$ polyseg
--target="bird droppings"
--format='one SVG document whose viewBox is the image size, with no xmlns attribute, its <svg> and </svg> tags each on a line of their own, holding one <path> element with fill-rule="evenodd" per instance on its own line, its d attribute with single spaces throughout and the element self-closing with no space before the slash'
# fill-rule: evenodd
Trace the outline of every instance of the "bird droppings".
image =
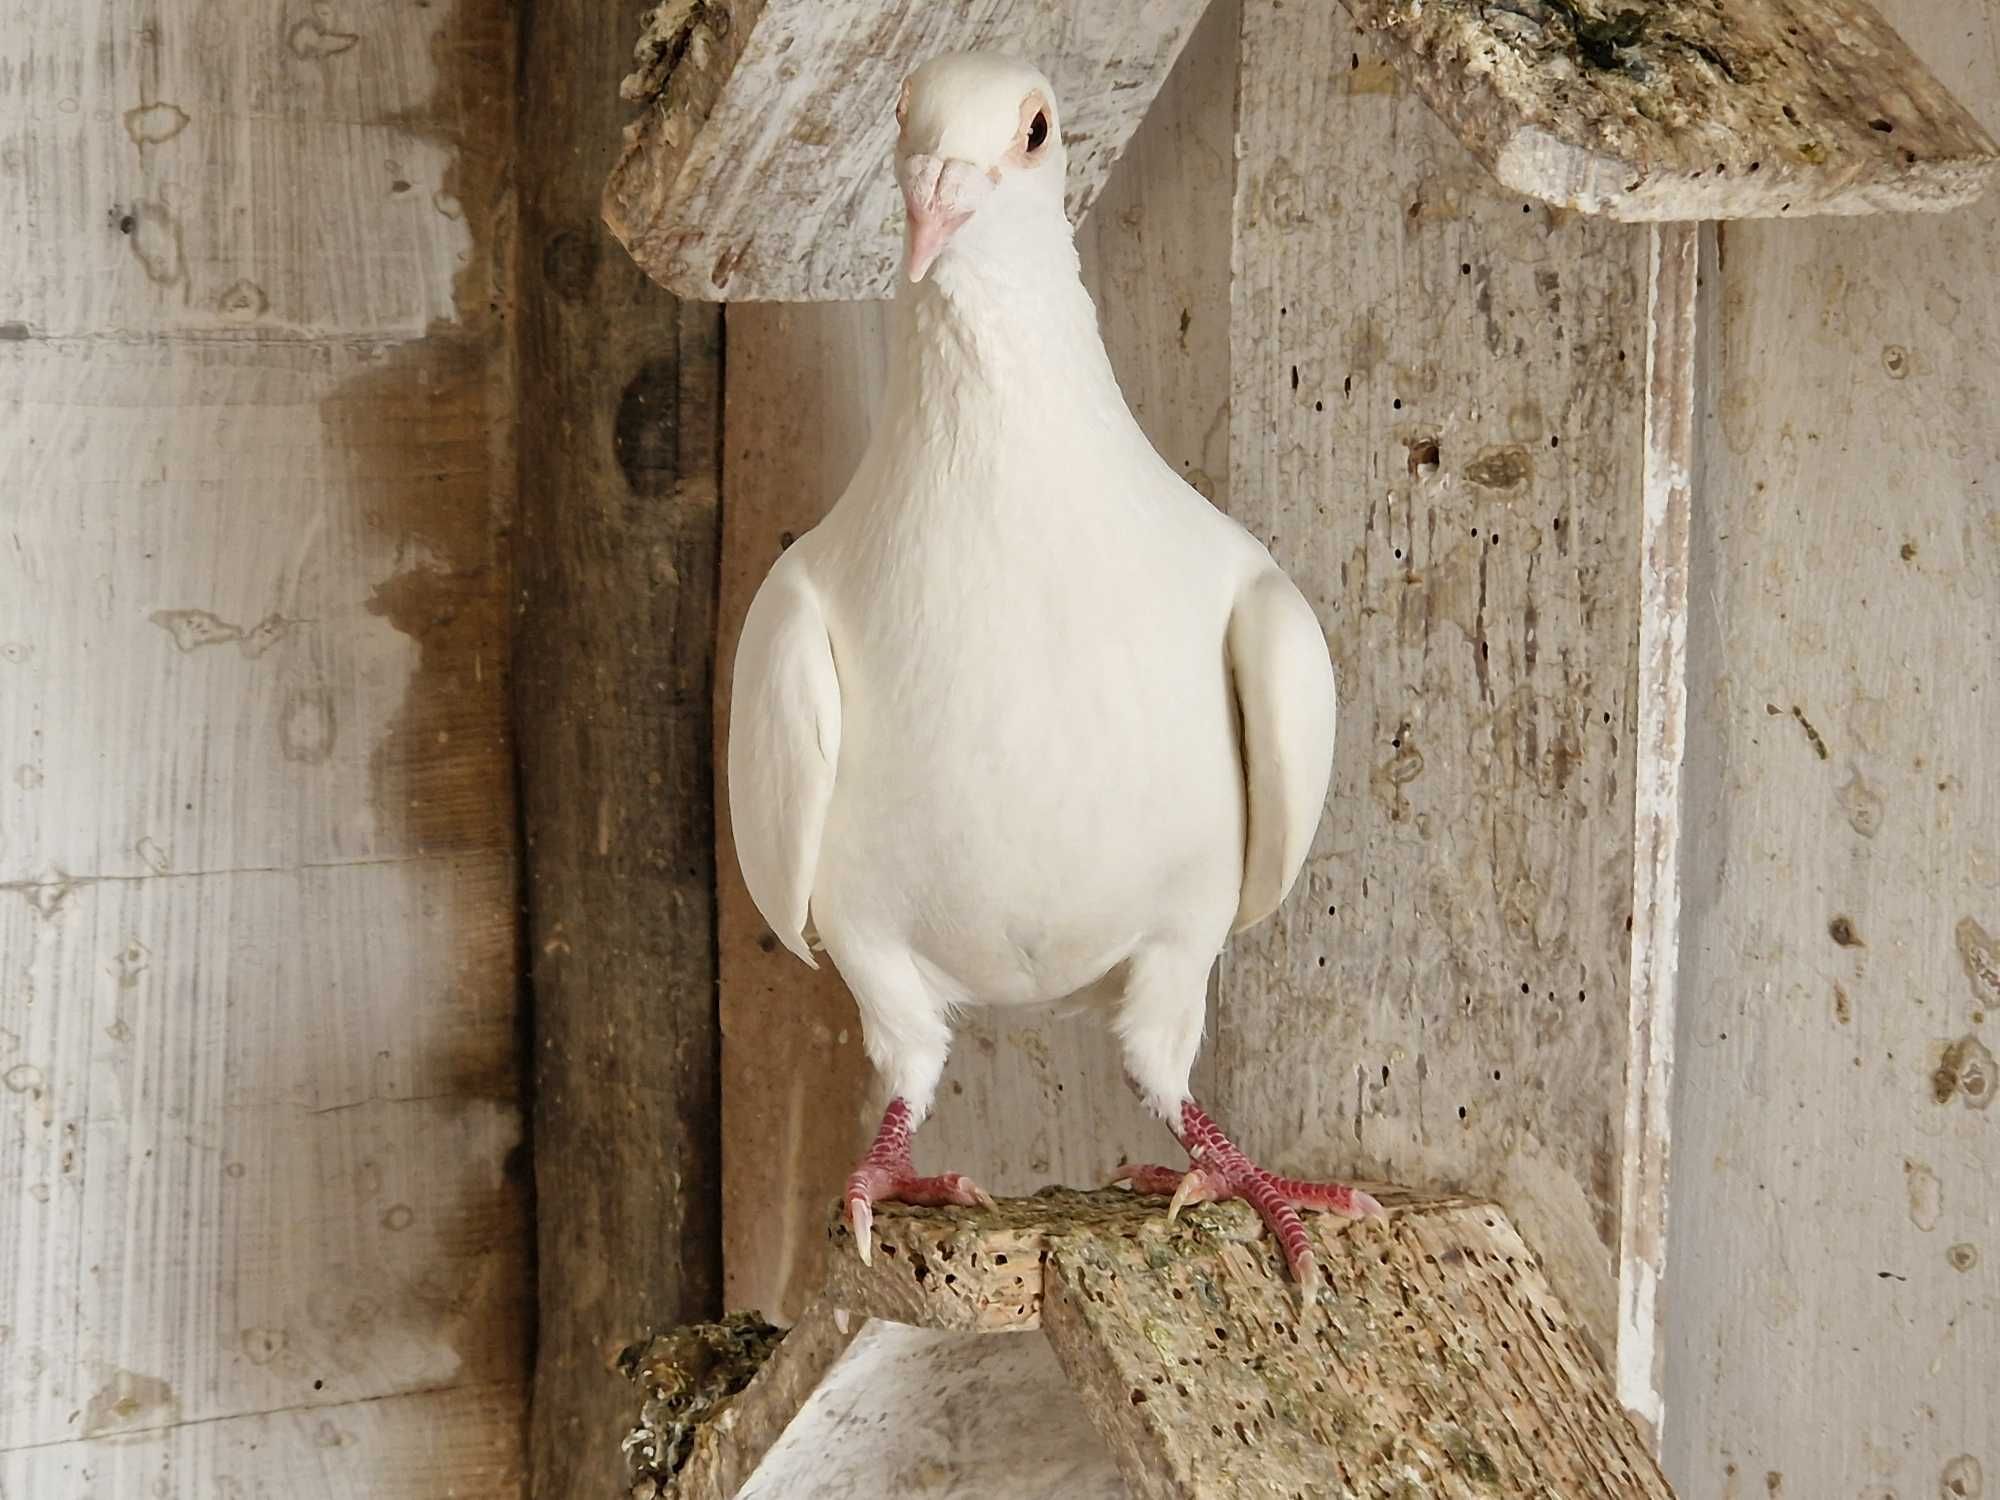
<svg viewBox="0 0 2000 1500">
<path fill-rule="evenodd" d="M 353 49 L 361 40 L 359 35 L 330 29 L 314 18 L 309 17 L 296 23 L 287 35 L 287 46 L 294 56 L 304 60 L 321 60 L 339 55 Z"/>
<path fill-rule="evenodd" d="M 1791 716 L 1798 722 L 1817 757 L 1823 761 L 1829 759 L 1829 752 L 1826 744 L 1820 733 L 1807 717 L 1799 705 L 1793 704 L 1790 709 Z"/>
<path fill-rule="evenodd" d="M 1980 1256 L 1977 1246 L 1969 1242 L 1960 1242 L 1951 1246 L 1946 1253 L 1947 1264 L 1955 1271 L 1962 1273 L 1970 1272 L 1978 1266 Z"/>
<path fill-rule="evenodd" d="M 1837 915 L 1830 920 L 1827 930 L 1830 937 L 1839 946 L 1845 948 L 1857 948 L 1866 946 L 1850 918 L 1845 915 Z"/>
<path fill-rule="evenodd" d="M 1465 466 L 1464 475 L 1468 481 L 1483 488 L 1499 490 L 1512 489 L 1525 483 L 1534 475 L 1533 461 L 1524 445 L 1510 444 L 1485 449 Z"/>
<path fill-rule="evenodd" d="M 1875 838 L 1883 823 L 1884 803 L 1878 790 L 1856 769 L 1836 794 L 1836 800 L 1850 826 L 1863 837 Z"/>
<path fill-rule="evenodd" d="M 1846 989 L 1836 981 L 1833 986 L 1833 1010 L 1837 1024 L 1846 1025 L 1851 1023 L 1853 1015 L 1852 1001 Z"/>
<path fill-rule="evenodd" d="M 1922 1232 L 1934 1231 L 1943 1213 L 1943 1190 L 1940 1180 L 1928 1164 L 1906 1157 L 1903 1164 L 1910 1222 Z"/>
<path fill-rule="evenodd" d="M 1975 1005 L 1980 1010 L 2000 1009 L 2000 944 L 1973 916 L 1967 915 L 1958 922 L 1954 930 L 1955 946 L 1972 991 Z"/>
<path fill-rule="evenodd" d="M 82 1436 L 88 1438 L 138 1428 L 167 1427 L 180 1420 L 180 1404 L 174 1389 L 166 1380 L 117 1368 L 106 1383 L 92 1395 L 83 1413 Z"/>
<path fill-rule="evenodd" d="M 1977 1500 L 1984 1495 L 1983 1465 L 1975 1456 L 1961 1453 L 1948 1461 L 1943 1468 L 1940 1481 L 1940 1494 L 1943 1500 Z"/>
<path fill-rule="evenodd" d="M 123 118 L 127 134 L 136 145 L 156 145 L 171 140 L 187 127 L 190 116 L 172 103 L 158 102 L 153 104 L 138 106 L 126 111 Z"/>
<path fill-rule="evenodd" d="M 1944 1047 L 1938 1064 L 1931 1075 L 1931 1094 L 1936 1103 L 1947 1104 L 1956 1096 L 1963 1096 L 1967 1109 L 1983 1110 L 1990 1106 L 1996 1085 L 1994 1054 L 1974 1035 L 1969 1034 Z"/>
</svg>

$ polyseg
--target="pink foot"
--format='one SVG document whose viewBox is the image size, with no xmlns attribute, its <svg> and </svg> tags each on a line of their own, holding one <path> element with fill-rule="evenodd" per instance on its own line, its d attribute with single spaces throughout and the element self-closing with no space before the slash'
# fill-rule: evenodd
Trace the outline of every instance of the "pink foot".
<svg viewBox="0 0 2000 1500">
<path fill-rule="evenodd" d="M 912 1129 L 910 1108 L 901 1097 L 891 1099 L 871 1148 L 847 1180 L 843 1199 L 861 1260 L 866 1265 L 872 1262 L 872 1204 L 884 1201 L 897 1201 L 920 1206 L 990 1206 L 993 1200 L 969 1178 L 956 1172 L 923 1178 L 915 1173 L 910 1148 Z"/>
<path fill-rule="evenodd" d="M 1298 1208 L 1324 1210 L 1349 1218 L 1384 1217 L 1386 1212 L 1370 1194 L 1344 1184 L 1320 1183 L 1275 1176 L 1253 1163 L 1193 1100 L 1183 1103 L 1178 1137 L 1189 1152 L 1191 1166 L 1183 1172 L 1157 1165 L 1126 1165 L 1111 1180 L 1128 1182 L 1136 1192 L 1172 1195 L 1168 1213 L 1170 1223 L 1189 1204 L 1240 1197 L 1252 1205 L 1280 1243 L 1291 1272 L 1308 1300 L 1315 1294 L 1320 1276 Z"/>
</svg>

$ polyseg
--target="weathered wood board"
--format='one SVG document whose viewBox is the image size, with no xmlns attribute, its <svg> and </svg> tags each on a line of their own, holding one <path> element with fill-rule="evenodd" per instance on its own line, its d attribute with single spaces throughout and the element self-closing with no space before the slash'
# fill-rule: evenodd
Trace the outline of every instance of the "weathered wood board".
<svg viewBox="0 0 2000 1500">
<path fill-rule="evenodd" d="M 1335 656 L 1343 702 L 1331 800 L 1298 892 L 1273 921 L 1240 936 L 1225 959 L 1218 1010 L 1219 1120 L 1272 1167 L 1311 1176 L 1351 1171 L 1494 1195 L 1548 1260 L 1550 1280 L 1605 1359 L 1613 1353 L 1633 855 L 1633 753 L 1646 313 L 1647 232 L 1507 197 L 1338 9 L 1245 0 L 1237 152 L 1230 510 L 1266 542 L 1317 608 Z"/>
<path fill-rule="evenodd" d="M 1868 0 L 1660 0 L 1634 7 L 1611 0 L 1513 0 L 1498 6 L 1471 0 L 1346 0 L 1346 7 L 1386 57 L 1506 188 L 1580 211 L 1626 220 L 1700 220 L 1949 209 L 1973 200 L 2000 168 L 2000 146 L 1909 49 Z"/>
<path fill-rule="evenodd" d="M 825 1294 L 747 1380 L 734 1360 L 725 1366 L 734 1397 L 684 1433 L 693 1408 L 673 1401 L 715 1372 L 669 1352 L 701 1346 L 681 1335 L 649 1346 L 640 1433 L 650 1451 L 686 1451 L 677 1492 L 700 1497 L 818 1495 L 1140 1496 L 1174 1500 L 1259 1496 L 1591 1497 L 1668 1500 L 1669 1488 L 1532 1252 L 1493 1204 L 1380 1189 L 1388 1222 L 1357 1226 L 1309 1215 L 1328 1284 L 1303 1308 L 1271 1239 L 1245 1204 L 1201 1206 L 1169 1225 L 1163 1199 L 1055 1190 L 973 1211 L 884 1208 L 874 1264 L 863 1267 L 843 1226 L 835 1226 Z M 660 1483 L 648 1473 L 631 1493 L 653 1500 Z"/>
<path fill-rule="evenodd" d="M 209 1422 L 194 1422 L 113 1441 L 74 1441 L 0 1453 L 0 1494 L 25 1500 L 127 1500 L 132 1497 L 202 1500 L 378 1500 L 385 1496 L 468 1497 L 514 1496 L 522 1493 L 522 1458 L 515 1432 L 526 1393 L 516 1382 L 379 1400 L 300 1407 Z"/>
<path fill-rule="evenodd" d="M 981 0 L 975 4 L 884 6 L 872 0 L 669 0 L 652 11 L 628 93 L 642 109 L 604 195 L 607 221 L 641 266 L 677 294 L 693 298 L 800 301 L 888 296 L 900 257 L 903 213 L 892 167 L 897 90 L 917 64 L 943 51 L 997 47 L 1037 61 L 1058 90 L 1070 163 L 1068 202 L 1074 219 L 1084 216 L 1147 111 L 1206 4 L 1206 0 L 1154 0 L 1083 6 L 1032 0 Z"/>
<path fill-rule="evenodd" d="M 829 964 L 814 975 L 775 943 L 744 890 L 724 817 L 718 856 L 722 977 L 725 1279 L 727 1305 L 793 1318 L 817 1291 L 824 1211 L 865 1144 L 874 1098 L 853 1003 Z M 1203 21 L 1081 237 L 1087 276 L 1101 301 L 1108 348 L 1141 421 L 1166 458 L 1207 492 L 1226 484 L 1228 204 L 1236 6 L 1223 2 Z M 718 747 L 726 740 L 728 684 L 737 632 L 756 588 L 789 537 L 809 528 L 838 496 L 858 462 L 883 381 L 885 308 L 878 304 L 829 304 L 812 307 L 729 307 L 723 562 L 717 708 Z M 967 1172 L 994 1192 L 1028 1191 L 1049 1180 L 1100 1182 L 1122 1157 L 1171 1155 L 1172 1141 L 1125 1087 L 1115 1043 L 1095 1016 L 1054 1019 L 973 1014 L 960 1031 L 932 1120 L 917 1137 L 918 1158 Z"/>
<path fill-rule="evenodd" d="M 0 247 L 0 754 L 0 1489 L 24 1496 L 368 1495 L 388 1500 L 518 1484 L 527 1333 L 526 1193 L 516 1040 L 515 874 L 504 690 L 513 363 L 496 299 L 504 262 L 512 34 L 506 7 L 484 0 L 416 7 L 371 0 L 279 18 L 163 0 L 139 13 L 107 3 L 48 8 L 0 71 L 0 198 L 14 233 Z"/>
<path fill-rule="evenodd" d="M 626 1390 L 612 1359 L 649 1325 L 715 1315 L 721 1297 L 713 799 L 709 753 L 717 567 L 722 354 L 718 308 L 678 304 L 635 268 L 598 221 L 598 196 L 626 111 L 616 96 L 639 6 L 584 0 L 547 0 L 532 7 L 521 56 L 521 521 L 515 615 L 515 698 L 526 864 L 526 944 L 533 979 L 538 1315 L 531 1459 L 536 1500 L 605 1500 L 621 1476 L 610 1435 L 623 1421 Z"/>
<path fill-rule="evenodd" d="M 1862 236 L 1835 226 L 1725 226 L 1704 276 L 1707 353 L 1692 562 L 1681 1008 L 1668 1269 L 1666 1464 L 1688 1495 L 1972 1496 L 2000 1482 L 1994 1351 L 2000 1347 L 2000 1116 L 1992 1108 L 2000 1015 L 2000 600 L 2000 369 L 2000 203 Z M 1947 81 L 1989 121 L 2000 120 L 2000 16 L 1967 0 L 1893 0 L 1884 11 Z"/>
</svg>

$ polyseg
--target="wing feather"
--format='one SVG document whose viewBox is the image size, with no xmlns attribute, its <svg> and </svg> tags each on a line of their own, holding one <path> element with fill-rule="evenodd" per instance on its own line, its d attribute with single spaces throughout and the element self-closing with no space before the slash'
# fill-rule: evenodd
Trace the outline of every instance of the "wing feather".
<svg viewBox="0 0 2000 1500">
<path fill-rule="evenodd" d="M 1332 770 L 1336 714 L 1336 684 L 1326 642 L 1310 605 L 1283 572 L 1273 568 L 1259 573 L 1239 596 L 1228 627 L 1227 648 L 1239 711 L 1247 800 L 1244 878 L 1234 927 L 1239 931 L 1272 914 L 1292 886 L 1306 858 L 1323 809 Z"/>
<path fill-rule="evenodd" d="M 760 586 L 746 618 L 734 665 L 728 749 L 728 800 L 737 855 L 753 902 L 785 947 L 816 969 L 807 935 L 810 901 L 839 755 L 841 724 L 839 685 L 824 617 L 797 553 L 786 553 Z"/>
</svg>

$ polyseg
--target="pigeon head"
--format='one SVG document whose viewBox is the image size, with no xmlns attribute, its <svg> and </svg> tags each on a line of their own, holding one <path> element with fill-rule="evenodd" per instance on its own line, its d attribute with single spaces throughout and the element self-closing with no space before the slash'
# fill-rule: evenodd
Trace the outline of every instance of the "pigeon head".
<svg viewBox="0 0 2000 1500">
<path fill-rule="evenodd" d="M 899 131 L 896 167 L 907 210 L 905 274 L 918 283 L 948 249 L 957 255 L 1006 254 L 1011 229 L 1046 222 L 1051 215 L 1065 227 L 1063 194 L 1066 160 L 1052 85 L 1037 69 L 1019 60 L 986 53 L 950 53 L 926 61 L 905 82 L 897 108 Z"/>
</svg>

